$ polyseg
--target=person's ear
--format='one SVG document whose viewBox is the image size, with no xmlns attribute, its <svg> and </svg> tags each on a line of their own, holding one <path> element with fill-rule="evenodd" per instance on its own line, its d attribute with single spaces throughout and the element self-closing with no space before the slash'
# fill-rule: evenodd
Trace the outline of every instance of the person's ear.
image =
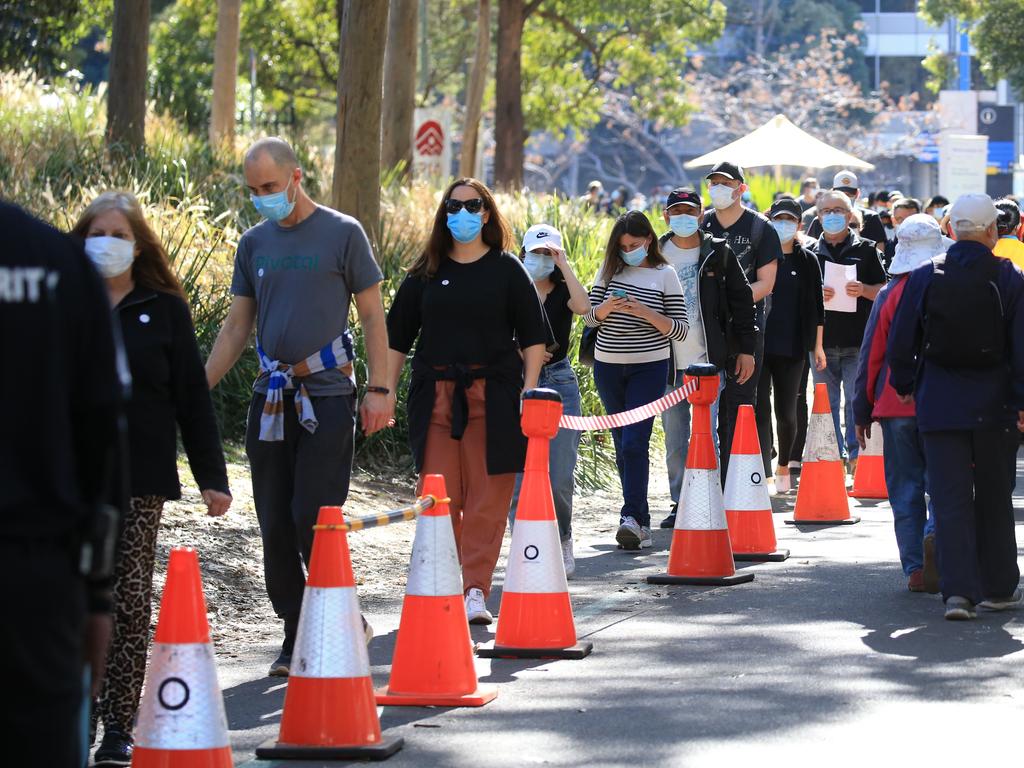
<svg viewBox="0 0 1024 768">
<path fill-rule="evenodd" d="M 745 183 L 741 183 L 738 188 L 737 188 L 741 196 L 745 192 L 749 191 L 749 187 L 750 186 Z"/>
<path fill-rule="evenodd" d="M 486 207 L 482 209 L 481 218 L 482 224 L 488 223 L 490 215 L 490 211 Z"/>
</svg>

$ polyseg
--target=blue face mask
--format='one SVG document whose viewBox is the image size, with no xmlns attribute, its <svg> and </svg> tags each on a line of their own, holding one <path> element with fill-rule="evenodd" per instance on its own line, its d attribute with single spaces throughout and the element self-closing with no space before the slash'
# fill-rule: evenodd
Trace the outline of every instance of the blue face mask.
<svg viewBox="0 0 1024 768">
<path fill-rule="evenodd" d="M 629 251 L 620 250 L 620 255 L 622 259 L 628 266 L 635 267 L 643 263 L 647 256 L 647 249 L 646 245 L 642 245 L 637 248 Z"/>
<path fill-rule="evenodd" d="M 846 217 L 840 214 L 833 213 L 822 216 L 822 225 L 823 229 L 827 234 L 836 235 L 845 231 L 848 227 Z"/>
<path fill-rule="evenodd" d="M 699 221 L 696 216 L 688 214 L 678 214 L 670 216 L 669 223 L 670 228 L 675 235 L 682 237 L 688 237 L 696 233 L 699 227 Z"/>
<path fill-rule="evenodd" d="M 785 220 L 772 220 L 772 225 L 778 234 L 781 242 L 785 243 L 793 240 L 796 235 L 798 227 L 796 222 Z"/>
<path fill-rule="evenodd" d="M 251 200 L 259 214 L 270 221 L 278 222 L 292 214 L 296 200 L 288 201 L 288 191 L 291 185 L 290 180 L 284 191 L 260 196 L 251 194 Z"/>
<path fill-rule="evenodd" d="M 483 227 L 482 212 L 474 214 L 463 208 L 456 214 L 447 214 L 447 224 L 450 231 L 455 240 L 461 243 L 469 243 L 475 240 Z"/>
<path fill-rule="evenodd" d="M 528 252 L 524 257 L 523 264 L 533 280 L 536 281 L 546 278 L 551 275 L 555 267 L 554 259 L 549 255 L 531 252 Z"/>
</svg>

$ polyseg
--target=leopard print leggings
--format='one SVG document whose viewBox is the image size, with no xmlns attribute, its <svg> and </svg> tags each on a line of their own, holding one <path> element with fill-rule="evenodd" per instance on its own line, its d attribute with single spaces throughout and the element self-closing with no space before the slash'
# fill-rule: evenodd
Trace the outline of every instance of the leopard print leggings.
<svg viewBox="0 0 1024 768">
<path fill-rule="evenodd" d="M 151 617 L 151 601 L 156 542 L 165 498 L 155 496 L 131 497 L 130 511 L 126 518 L 115 567 L 113 592 L 114 600 L 114 623 L 112 639 L 108 653 L 106 675 L 96 711 L 106 730 L 117 730 L 130 735 L 138 706 L 145 673 Z"/>
</svg>

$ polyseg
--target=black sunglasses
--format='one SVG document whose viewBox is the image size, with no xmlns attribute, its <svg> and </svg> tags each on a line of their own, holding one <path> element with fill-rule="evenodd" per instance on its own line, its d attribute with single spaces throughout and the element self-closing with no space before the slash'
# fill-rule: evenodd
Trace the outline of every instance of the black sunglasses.
<svg viewBox="0 0 1024 768">
<path fill-rule="evenodd" d="M 481 197 L 464 201 L 449 198 L 444 204 L 446 212 L 450 214 L 456 214 L 464 208 L 468 212 L 472 214 L 478 214 L 484 207 L 484 201 Z"/>
</svg>

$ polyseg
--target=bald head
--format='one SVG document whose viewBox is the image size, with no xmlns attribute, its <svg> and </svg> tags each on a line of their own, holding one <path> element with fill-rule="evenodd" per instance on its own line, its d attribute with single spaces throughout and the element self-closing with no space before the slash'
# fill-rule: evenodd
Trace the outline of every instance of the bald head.
<svg viewBox="0 0 1024 768">
<path fill-rule="evenodd" d="M 266 137 L 258 140 L 249 147 L 244 157 L 245 166 L 268 157 L 277 167 L 289 172 L 300 166 L 297 157 L 291 146 L 285 141 L 278 137 Z"/>
</svg>

